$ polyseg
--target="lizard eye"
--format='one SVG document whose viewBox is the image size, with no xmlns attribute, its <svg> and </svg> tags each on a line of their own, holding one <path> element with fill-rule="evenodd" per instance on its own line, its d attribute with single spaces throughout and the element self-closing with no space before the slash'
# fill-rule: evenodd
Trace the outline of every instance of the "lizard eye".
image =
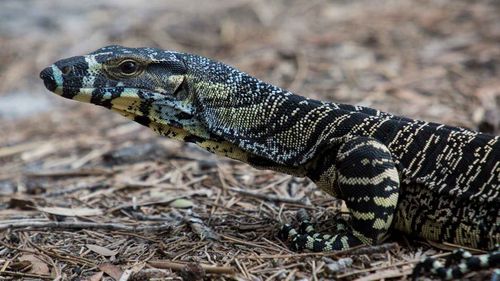
<svg viewBox="0 0 500 281">
<path fill-rule="evenodd" d="M 135 61 L 129 60 L 125 60 L 119 64 L 119 68 L 122 74 L 128 76 L 135 74 L 138 70 L 139 69 L 138 65 Z"/>
</svg>

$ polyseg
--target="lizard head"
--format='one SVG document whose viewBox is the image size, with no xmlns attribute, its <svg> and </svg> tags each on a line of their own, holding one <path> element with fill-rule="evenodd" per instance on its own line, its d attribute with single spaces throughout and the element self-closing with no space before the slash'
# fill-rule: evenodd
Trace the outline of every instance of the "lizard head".
<svg viewBox="0 0 500 281">
<path fill-rule="evenodd" d="M 187 134 L 205 139 L 230 134 L 236 138 L 244 134 L 243 130 L 254 129 L 260 119 L 265 120 L 266 115 L 253 109 L 259 104 L 266 102 L 262 98 L 265 91 L 257 93 L 261 88 L 253 86 L 260 85 L 256 79 L 225 64 L 195 55 L 152 48 L 130 48 L 114 45 L 101 48 L 89 54 L 60 60 L 43 70 L 40 75 L 47 89 L 62 97 L 105 107 L 117 112 L 164 135 L 163 131 L 156 128 L 160 125 L 184 130 Z"/>
<path fill-rule="evenodd" d="M 114 45 L 101 48 L 87 55 L 72 57 L 58 61 L 43 70 L 40 75 L 47 89 L 62 97 L 103 106 L 152 129 L 161 135 L 189 142 L 194 142 L 210 151 L 218 152 L 227 156 L 233 151 L 244 150 L 231 158 L 244 159 L 243 153 L 275 160 L 280 163 L 297 162 L 292 157 L 299 153 L 291 149 L 286 149 L 293 146 L 280 143 L 274 140 L 279 128 L 293 121 L 292 117 L 286 116 L 289 109 L 299 112 L 297 105 L 303 98 L 261 81 L 228 65 L 200 56 L 151 48 L 128 48 Z M 306 113 L 310 102 L 300 104 Z"/>
<path fill-rule="evenodd" d="M 187 87 L 185 78 L 187 73 L 187 68 L 178 53 L 151 48 L 129 48 L 118 46 L 107 46 L 87 55 L 72 57 L 58 61 L 49 67 L 44 69 L 40 74 L 47 89 L 63 97 L 106 107 L 147 126 L 152 122 L 160 121 L 176 127 L 182 128 L 184 123 L 189 124 L 192 120 L 194 109 L 191 103 L 187 102 Z"/>
</svg>

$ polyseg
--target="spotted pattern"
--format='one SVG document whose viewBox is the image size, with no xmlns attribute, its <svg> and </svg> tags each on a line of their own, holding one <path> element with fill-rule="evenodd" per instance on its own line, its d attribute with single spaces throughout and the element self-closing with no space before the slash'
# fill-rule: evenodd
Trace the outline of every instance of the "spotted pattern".
<svg viewBox="0 0 500 281">
<path fill-rule="evenodd" d="M 429 257 L 424 257 L 418 265 L 414 268 L 412 276 L 415 281 L 422 273 L 429 272 L 445 280 L 456 280 L 462 278 L 466 273 L 485 268 L 495 267 L 500 265 L 500 252 L 498 249 L 490 253 L 477 256 L 474 256 L 469 252 L 462 249 L 459 249 L 454 251 L 451 255 L 447 257 L 445 265 L 435 258 Z"/>
<path fill-rule="evenodd" d="M 40 73 L 48 89 L 66 98 L 103 106 L 152 129 L 160 135 L 197 144 L 208 151 L 242 161 L 259 168 L 271 169 L 297 176 L 308 176 L 324 191 L 345 201 L 351 213 L 351 220 L 329 235 L 312 234 L 310 225 L 298 231 L 286 224 L 282 230 L 282 236 L 291 240 L 293 248 L 320 251 L 340 250 L 360 244 L 378 244 L 384 239 L 392 228 L 408 234 L 437 241 L 445 241 L 479 249 L 493 249 L 500 241 L 500 196 L 500 137 L 475 132 L 470 130 L 396 116 L 370 108 L 312 100 L 263 82 L 230 66 L 200 56 L 151 48 L 129 48 L 118 46 L 107 46 L 87 55 L 60 60 Z M 126 60 L 134 60 L 138 66 L 137 72 L 132 75 L 120 72 L 120 63 Z"/>
</svg>

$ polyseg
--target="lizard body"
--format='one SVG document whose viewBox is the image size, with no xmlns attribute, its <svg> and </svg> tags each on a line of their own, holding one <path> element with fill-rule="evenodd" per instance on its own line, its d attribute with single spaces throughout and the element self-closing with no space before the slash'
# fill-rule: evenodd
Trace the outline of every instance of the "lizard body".
<svg viewBox="0 0 500 281">
<path fill-rule="evenodd" d="M 150 128 L 161 135 L 196 144 L 211 152 L 242 161 L 258 168 L 269 169 L 312 179 L 322 190 L 344 201 L 351 212 L 352 221 L 346 224 L 347 230 L 340 230 L 332 235 L 313 234 L 313 227 L 307 221 L 299 232 L 286 225 L 281 233 L 292 240 L 292 246 L 297 249 L 307 248 L 315 251 L 338 250 L 361 244 L 377 244 L 384 240 L 390 228 L 435 241 L 444 241 L 478 249 L 493 249 L 500 241 L 500 137 L 455 127 L 415 120 L 397 116 L 370 108 L 308 99 L 259 80 L 230 66 L 200 56 L 151 48 L 129 48 L 118 46 L 107 46 L 87 55 L 61 60 L 42 71 L 41 75 L 48 89 L 63 97 L 106 107 Z"/>
</svg>

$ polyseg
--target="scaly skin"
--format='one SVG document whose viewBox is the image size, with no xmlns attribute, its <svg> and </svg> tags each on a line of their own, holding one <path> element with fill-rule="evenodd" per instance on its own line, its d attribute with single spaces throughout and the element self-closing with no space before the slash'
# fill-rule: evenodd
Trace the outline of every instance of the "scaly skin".
<svg viewBox="0 0 500 281">
<path fill-rule="evenodd" d="M 253 166 L 311 178 L 322 190 L 345 201 L 351 213 L 352 220 L 348 223 L 340 223 L 340 229 L 331 235 L 313 234 L 313 228 L 307 221 L 299 232 L 285 224 L 281 235 L 292 240 L 292 247 L 298 249 L 307 248 L 316 251 L 340 250 L 361 244 L 380 244 L 391 228 L 434 241 L 445 241 L 479 249 L 493 249 L 500 241 L 499 197 L 500 187 L 500 137 L 480 133 L 469 130 L 400 117 L 369 108 L 308 99 L 263 82 L 227 65 L 200 56 L 151 48 L 129 48 L 118 46 L 107 46 L 87 55 L 61 60 L 41 72 L 47 89 L 63 97 L 106 107 L 152 129 L 161 135 L 196 144 L 211 152 L 245 162 Z"/>
</svg>

